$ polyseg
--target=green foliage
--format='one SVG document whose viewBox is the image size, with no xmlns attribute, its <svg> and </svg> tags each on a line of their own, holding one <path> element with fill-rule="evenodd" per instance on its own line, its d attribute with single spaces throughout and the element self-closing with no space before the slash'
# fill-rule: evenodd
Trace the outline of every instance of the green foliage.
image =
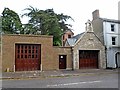
<svg viewBox="0 0 120 90">
<path fill-rule="evenodd" d="M 0 15 L 0 35 L 2 32 L 2 17 Z"/>
<path fill-rule="evenodd" d="M 22 17 L 25 16 L 29 17 L 29 21 L 28 23 L 23 25 L 21 22 L 18 14 L 12 10 L 8 9 L 10 8 L 5 8 L 2 13 L 2 33 L 13 34 L 30 34 L 47 35 L 52 35 L 53 37 L 53 45 L 58 46 L 60 46 L 62 44 L 61 41 L 61 37 L 64 31 L 69 30 L 67 29 L 71 29 L 68 27 L 73 27 L 69 24 L 66 24 L 66 22 L 68 19 L 72 19 L 73 20 L 70 16 L 62 14 L 59 14 L 55 13 L 53 9 L 40 10 L 36 8 L 33 8 L 31 5 L 29 8 L 23 9 L 28 11 L 29 11 L 29 12 L 22 15 Z"/>
<path fill-rule="evenodd" d="M 36 9 L 38 8 L 33 8 L 31 5 L 30 8 L 28 8 L 24 9 L 29 11 L 29 13 L 27 13 L 23 14 L 24 17 L 24 15 L 29 17 L 30 19 L 28 24 L 23 27 L 27 30 L 23 30 L 28 32 L 25 33 L 29 33 L 34 34 L 49 35 L 53 35 L 53 45 L 58 46 L 62 45 L 61 44 L 61 37 L 64 31 L 69 29 L 68 26 L 72 26 L 71 25 L 64 23 L 69 19 L 70 19 L 74 20 L 69 16 L 61 14 L 56 14 L 53 9 L 42 10 Z M 34 30 L 36 31 L 33 31 Z"/>
<path fill-rule="evenodd" d="M 2 31 L 3 33 L 7 33 L 12 34 L 21 33 L 22 27 L 22 25 L 19 17 L 17 13 L 9 9 L 10 8 L 5 8 L 2 13 Z"/>
</svg>

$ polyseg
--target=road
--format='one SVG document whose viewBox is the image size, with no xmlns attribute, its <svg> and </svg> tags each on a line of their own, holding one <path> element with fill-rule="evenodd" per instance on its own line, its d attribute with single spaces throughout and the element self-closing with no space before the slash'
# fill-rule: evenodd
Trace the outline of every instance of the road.
<svg viewBox="0 0 120 90">
<path fill-rule="evenodd" d="M 3 80 L 2 83 L 2 87 L 5 88 L 118 88 L 118 74 L 116 73 L 111 73 L 101 74 L 97 74 L 93 73 L 95 74 L 91 74 L 79 76 L 74 76 L 62 77 L 46 78 L 29 79 L 23 80 Z"/>
</svg>

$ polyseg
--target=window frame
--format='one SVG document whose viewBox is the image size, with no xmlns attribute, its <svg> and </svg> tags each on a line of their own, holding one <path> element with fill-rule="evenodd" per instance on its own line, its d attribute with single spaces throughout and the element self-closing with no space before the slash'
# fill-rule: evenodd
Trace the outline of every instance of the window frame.
<svg viewBox="0 0 120 90">
<path fill-rule="evenodd" d="M 115 32 L 115 24 L 111 24 L 111 32 Z"/>
<path fill-rule="evenodd" d="M 116 37 L 114 35 L 111 39 L 113 47 L 114 46 L 116 45 Z M 114 39 L 114 40 L 113 41 L 113 39 Z"/>
<path fill-rule="evenodd" d="M 71 38 L 71 35 L 69 33 L 68 38 Z"/>
</svg>

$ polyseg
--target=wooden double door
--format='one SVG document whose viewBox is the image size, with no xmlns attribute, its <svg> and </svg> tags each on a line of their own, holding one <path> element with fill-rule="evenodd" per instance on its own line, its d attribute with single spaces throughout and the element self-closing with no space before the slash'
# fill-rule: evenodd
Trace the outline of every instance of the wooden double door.
<svg viewBox="0 0 120 90">
<path fill-rule="evenodd" d="M 41 45 L 37 44 L 16 44 L 15 47 L 15 70 L 18 71 L 29 71 L 36 70 L 40 70 L 40 66 L 41 62 L 40 57 L 41 59 Z"/>
<path fill-rule="evenodd" d="M 99 51 L 97 50 L 80 50 L 79 53 L 79 68 L 98 68 L 98 55 Z"/>
</svg>

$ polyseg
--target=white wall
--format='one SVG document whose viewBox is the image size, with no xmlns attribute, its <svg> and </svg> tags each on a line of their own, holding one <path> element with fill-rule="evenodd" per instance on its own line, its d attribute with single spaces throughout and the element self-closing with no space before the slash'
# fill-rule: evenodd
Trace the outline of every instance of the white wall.
<svg viewBox="0 0 120 90">
<path fill-rule="evenodd" d="M 104 33 L 104 41 L 106 46 L 109 47 L 114 47 L 112 44 L 112 39 L 111 39 L 113 36 L 116 37 L 116 46 L 115 44 L 116 47 L 120 46 L 120 43 L 117 42 L 119 42 L 118 39 L 119 41 L 118 37 L 120 37 L 120 32 L 118 28 L 118 24 L 117 23 L 107 22 L 103 22 L 103 27 L 104 31 L 103 29 Z M 115 26 L 115 31 L 113 33 L 111 30 L 111 24 L 114 24 Z"/>
<path fill-rule="evenodd" d="M 107 67 L 117 68 L 116 67 L 116 60 L 115 56 L 117 52 L 120 52 L 120 47 L 119 49 L 120 45 L 120 24 L 112 22 L 103 22 L 103 29 L 104 39 L 105 45 L 107 48 Z M 112 45 L 112 37 L 116 37 L 116 45 Z M 111 24 L 114 24 L 115 26 L 115 31 L 113 31 L 115 32 L 111 31 Z"/>
</svg>

